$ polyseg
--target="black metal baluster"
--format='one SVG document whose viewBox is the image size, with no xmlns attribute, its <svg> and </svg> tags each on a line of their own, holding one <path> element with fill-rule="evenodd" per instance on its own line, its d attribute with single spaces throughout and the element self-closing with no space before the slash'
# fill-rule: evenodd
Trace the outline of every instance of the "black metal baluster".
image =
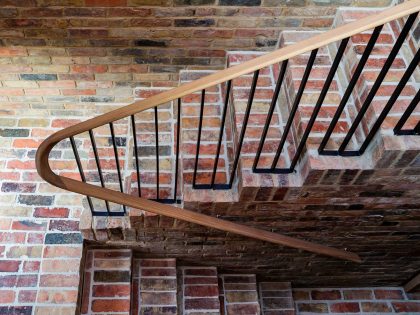
<svg viewBox="0 0 420 315">
<path fill-rule="evenodd" d="M 227 83 L 226 89 L 226 93 L 224 101 L 224 105 L 221 120 L 220 131 L 219 136 L 216 153 L 216 157 L 214 163 L 213 171 L 211 181 L 211 188 L 214 189 L 215 180 L 217 169 L 220 153 L 224 130 L 225 122 L 226 121 L 227 109 L 229 101 L 231 85 L 231 81 L 230 79 Z"/>
<path fill-rule="evenodd" d="M 397 135 L 410 135 L 414 134 L 414 130 L 401 130 L 412 113 L 420 101 L 420 89 L 416 94 L 415 96 L 408 106 L 405 111 L 396 125 L 394 129 L 394 134 Z"/>
<path fill-rule="evenodd" d="M 251 87 L 247 105 L 243 123 L 242 122 L 242 127 L 240 136 L 237 150 L 232 169 L 229 182 L 229 189 L 232 188 L 233 183 L 235 176 L 236 171 L 239 161 L 240 154 L 243 143 L 244 138 L 248 121 L 253 101 L 257 82 L 259 74 L 259 70 L 256 70 L 254 73 Z"/>
<path fill-rule="evenodd" d="M 134 146 L 135 160 L 136 166 L 137 180 L 138 192 L 138 196 L 141 197 L 141 185 L 140 183 L 141 179 L 140 179 L 139 162 L 138 153 L 137 136 L 135 124 L 135 119 L 134 115 L 131 115 L 131 119 L 133 134 Z"/>
<path fill-rule="evenodd" d="M 307 82 L 312 68 L 315 61 L 318 49 L 313 49 L 310 56 L 296 96 L 287 122 L 284 130 L 282 136 L 280 143 L 273 161 L 271 167 L 271 171 L 275 170 L 277 164 L 285 143 L 296 113 Z M 288 173 L 292 171 L 289 167 L 288 169 L 283 169 L 278 172 Z"/>
<path fill-rule="evenodd" d="M 113 146 L 117 170 L 119 180 L 119 184 L 121 193 L 123 193 L 123 186 L 121 173 L 119 161 L 117 145 L 116 142 L 114 129 L 113 124 L 112 122 L 109 123 L 111 135 Z M 124 213 L 126 213 L 126 208 L 124 204 L 123 206 L 122 204 Z"/>
<path fill-rule="evenodd" d="M 381 85 L 386 75 L 397 55 L 408 33 L 416 18 L 417 13 L 415 13 L 410 15 L 402 30 L 385 63 L 373 85 L 367 97 L 355 119 L 341 145 L 338 150 L 340 155 L 347 156 L 356 156 L 360 155 L 360 151 L 352 151 L 344 152 L 348 144 L 356 130 L 364 116 L 377 92 Z"/>
<path fill-rule="evenodd" d="M 325 134 L 319 147 L 318 152 L 321 155 L 338 155 L 338 151 L 330 150 L 324 150 L 343 111 L 360 76 L 367 61 L 381 32 L 383 25 L 382 25 L 375 28 L 371 36 L 362 56 L 345 92 L 327 130 L 326 134 Z"/>
<path fill-rule="evenodd" d="M 420 120 L 415 127 L 414 129 L 414 133 L 415 135 L 419 135 L 420 133 Z"/>
<path fill-rule="evenodd" d="M 157 107 L 154 107 L 155 130 L 155 146 L 156 166 L 156 186 L 157 194 L 156 192 L 157 197 L 156 200 L 159 201 L 160 199 L 160 182 L 159 175 L 160 177 L 159 157 L 159 137 L 158 118 L 158 112 Z"/>
<path fill-rule="evenodd" d="M 327 94 L 334 77 L 343 55 L 347 45 L 349 38 L 342 40 L 342 41 L 335 57 L 332 65 L 328 74 L 325 82 L 313 111 L 310 119 L 300 142 L 297 150 L 291 164 L 290 169 L 294 170 L 295 167 L 305 146 L 305 145 L 315 121 Z"/>
<path fill-rule="evenodd" d="M 196 180 L 198 165 L 200 147 L 202 128 L 203 117 L 205 98 L 205 91 L 203 88 L 201 95 L 200 114 L 199 118 L 198 135 L 196 151 L 195 161 L 193 177 L 193 188 L 196 188 Z"/>
<path fill-rule="evenodd" d="M 181 100 L 182 99 L 178 98 L 177 115 L 177 133 L 176 152 L 176 159 L 175 164 L 176 162 L 175 169 L 175 178 L 174 197 L 174 203 L 178 202 L 177 201 L 177 197 L 178 179 L 178 172 L 179 156 L 180 138 L 181 134 L 180 132 L 181 116 Z"/>
<path fill-rule="evenodd" d="M 261 154 L 264 144 L 270 125 L 271 121 L 278 98 L 282 84 L 286 71 L 287 66 L 288 64 L 288 60 L 286 60 L 282 62 L 282 64 L 281 69 L 279 73 L 274 93 L 271 102 L 266 120 L 257 152 L 253 164 L 253 172 L 255 172 L 256 171 Z"/>
<path fill-rule="evenodd" d="M 99 157 L 96 145 L 96 142 L 92 130 L 89 130 L 89 135 L 91 142 L 94 154 L 97 167 L 101 185 L 101 187 L 105 188 L 105 185 L 103 176 L 101 168 L 100 163 Z M 106 207 L 109 216 L 110 213 L 109 202 L 107 201 L 105 201 Z"/>
<path fill-rule="evenodd" d="M 363 154 L 377 132 L 399 96 L 401 92 L 406 85 L 414 71 L 417 67 L 420 61 L 420 50 L 418 50 L 406 71 L 392 94 L 381 113 L 378 118 L 375 122 L 373 126 L 359 150 L 360 154 Z"/>
<path fill-rule="evenodd" d="M 86 183 L 86 180 L 83 169 L 78 152 L 76 146 L 73 136 L 71 136 L 70 139 L 71 144 L 72 148 L 76 161 L 79 171 L 82 181 L 82 182 Z M 91 211 L 92 215 L 95 215 L 95 212 L 92 201 L 90 196 L 87 196 L 88 203 Z"/>
</svg>

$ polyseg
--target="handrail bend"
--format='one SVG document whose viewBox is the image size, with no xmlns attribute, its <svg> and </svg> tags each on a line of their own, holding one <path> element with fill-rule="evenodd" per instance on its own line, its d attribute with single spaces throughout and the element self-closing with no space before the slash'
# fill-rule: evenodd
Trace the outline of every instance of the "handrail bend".
<svg viewBox="0 0 420 315">
<path fill-rule="evenodd" d="M 36 165 L 39 175 L 49 183 L 60 188 L 70 191 L 131 207 L 137 208 L 158 214 L 245 236 L 278 244 L 356 262 L 362 262 L 357 254 L 290 237 L 215 218 L 191 211 L 124 194 L 120 192 L 78 181 L 57 175 L 51 170 L 48 160 L 49 155 L 54 146 L 60 141 L 101 126 L 135 114 L 190 94 L 227 81 L 299 55 L 360 33 L 416 12 L 420 10 L 420 0 L 412 0 L 354 22 L 347 24 L 287 47 L 282 48 L 244 63 L 215 73 L 148 98 L 69 127 L 55 133 L 47 138 L 39 147 L 36 154 Z"/>
</svg>

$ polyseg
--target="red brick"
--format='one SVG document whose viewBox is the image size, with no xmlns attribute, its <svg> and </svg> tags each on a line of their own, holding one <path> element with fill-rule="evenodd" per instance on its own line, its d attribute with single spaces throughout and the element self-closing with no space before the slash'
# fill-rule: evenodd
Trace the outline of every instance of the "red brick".
<svg viewBox="0 0 420 315">
<path fill-rule="evenodd" d="M 24 94 L 24 93 L 23 89 L 15 88 L 0 88 L 0 96 L 23 96 Z"/>
<path fill-rule="evenodd" d="M 52 121 L 52 125 L 50 125 L 54 128 L 65 128 L 76 124 L 80 122 L 80 120 L 78 119 L 56 119 Z"/>
<path fill-rule="evenodd" d="M 108 67 L 105 65 L 75 65 L 71 66 L 71 71 L 77 73 L 104 73 L 106 72 Z"/>
<path fill-rule="evenodd" d="M 23 162 L 19 160 L 12 160 L 7 163 L 7 168 L 10 169 L 35 169 L 35 161 L 31 160 L 32 161 L 25 161 Z"/>
<path fill-rule="evenodd" d="M 70 275 L 60 274 L 58 275 L 49 274 L 45 275 L 41 275 L 40 282 L 40 286 L 43 287 L 77 287 L 79 283 L 79 276 L 77 275 Z"/>
<path fill-rule="evenodd" d="M 128 300 L 93 300 L 92 303 L 92 311 L 95 312 L 128 312 L 130 309 L 130 301 Z"/>
<path fill-rule="evenodd" d="M 92 89 L 65 89 L 63 90 L 62 91 L 63 95 L 94 95 L 96 94 L 96 90 Z"/>
<path fill-rule="evenodd" d="M 36 275 L 19 275 L 17 279 L 17 287 L 35 287 L 37 284 L 38 280 L 38 276 Z"/>
<path fill-rule="evenodd" d="M 359 304 L 355 302 L 343 302 L 339 303 L 335 303 L 330 305 L 330 309 L 332 312 L 341 313 L 355 313 L 360 312 Z"/>
<path fill-rule="evenodd" d="M 7 244 L 20 244 L 24 243 L 26 233 L 22 232 L 0 232 L 0 243 Z"/>
<path fill-rule="evenodd" d="M 219 291 L 217 286 L 213 286 L 205 285 L 206 286 L 200 285 L 196 285 L 198 286 L 186 286 L 184 290 L 184 295 L 190 297 L 201 297 L 218 296 Z"/>
<path fill-rule="evenodd" d="M 0 55 L 1 57 L 16 56 L 27 56 L 27 52 L 26 48 L 12 48 L 0 47 Z"/>
<path fill-rule="evenodd" d="M 25 261 L 23 265 L 23 271 L 26 272 L 38 272 L 40 268 L 40 261 Z"/>
<path fill-rule="evenodd" d="M 15 299 L 15 292 L 11 290 L 0 290 L 0 303 L 13 303 Z"/>
<path fill-rule="evenodd" d="M 312 299 L 315 300 L 336 300 L 341 299 L 341 295 L 340 291 L 336 290 L 321 290 L 323 291 L 317 290 L 315 290 L 311 292 Z"/>
<path fill-rule="evenodd" d="M 35 208 L 34 215 L 35 217 L 50 218 L 67 218 L 69 214 L 69 209 L 67 208 Z"/>
<path fill-rule="evenodd" d="M 22 303 L 31 303 L 35 302 L 36 298 L 37 291 L 35 290 L 20 290 L 18 296 L 18 301 Z"/>
<path fill-rule="evenodd" d="M 395 312 L 402 313 L 406 312 L 409 313 L 411 312 L 414 313 L 420 312 L 420 302 L 414 302 L 409 301 L 411 302 L 392 302 L 392 305 L 395 311 Z"/>
<path fill-rule="evenodd" d="M 375 289 L 374 292 L 376 299 L 404 299 L 404 296 L 402 291 L 401 290 L 383 289 Z"/>
<path fill-rule="evenodd" d="M 94 285 L 93 287 L 93 291 L 92 296 L 95 297 L 116 297 L 129 296 L 130 294 L 130 289 L 129 285 L 118 285 L 115 284 L 111 285 Z"/>
<path fill-rule="evenodd" d="M 13 146 L 16 148 L 38 148 L 42 141 L 42 140 L 24 139 L 17 139 L 13 141 Z"/>
<path fill-rule="evenodd" d="M 21 261 L 9 260 L 0 260 L 0 272 L 17 272 L 21 263 Z"/>
</svg>

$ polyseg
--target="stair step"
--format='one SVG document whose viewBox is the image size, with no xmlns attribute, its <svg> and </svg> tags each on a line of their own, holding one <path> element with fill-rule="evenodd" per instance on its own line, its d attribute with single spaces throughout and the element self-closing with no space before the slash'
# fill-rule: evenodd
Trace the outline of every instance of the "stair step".
<svg viewBox="0 0 420 315">
<path fill-rule="evenodd" d="M 104 312 L 109 313 L 118 312 L 118 314 L 129 314 L 130 310 L 130 288 L 131 274 L 132 250 L 120 249 L 115 250 L 111 249 L 104 250 L 96 249 L 91 249 L 87 251 L 84 269 L 83 286 L 83 292 L 81 300 L 81 314 L 90 314 Z"/>
<path fill-rule="evenodd" d="M 133 283 L 132 287 L 133 293 L 133 309 L 132 314 L 138 315 L 145 314 L 162 314 L 173 315 L 178 314 L 177 301 L 177 284 L 176 259 L 149 259 L 135 258 L 133 264 Z"/>
<path fill-rule="evenodd" d="M 257 284 L 255 275 L 239 274 L 219 274 L 220 282 L 221 298 L 224 302 L 224 314 L 227 315 L 243 314 L 252 315 L 256 315 L 260 314 L 260 307 L 258 299 Z"/>
<path fill-rule="evenodd" d="M 218 284 L 217 269 L 214 267 L 179 267 L 179 274 L 182 279 L 180 282 L 181 284 L 182 295 L 181 293 L 183 313 L 181 314 L 190 315 L 208 314 L 215 315 L 220 315 L 219 289 Z"/>
<path fill-rule="evenodd" d="M 262 315 L 295 315 L 295 308 L 292 294 L 292 290 L 290 282 L 259 282 L 259 289 L 260 303 L 262 310 Z"/>
</svg>

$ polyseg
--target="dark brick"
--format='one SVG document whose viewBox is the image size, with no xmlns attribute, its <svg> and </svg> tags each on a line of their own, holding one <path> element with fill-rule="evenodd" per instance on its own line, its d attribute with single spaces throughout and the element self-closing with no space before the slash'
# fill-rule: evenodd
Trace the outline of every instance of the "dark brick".
<svg viewBox="0 0 420 315">
<path fill-rule="evenodd" d="M 122 147 L 126 145 L 126 138 L 124 137 L 115 137 L 116 146 L 118 147 Z M 108 138 L 108 145 L 110 146 L 114 145 L 113 144 L 112 138 Z"/>
<path fill-rule="evenodd" d="M 219 5 L 226 6 L 260 6 L 261 4 L 261 0 L 220 0 L 219 3 Z"/>
<path fill-rule="evenodd" d="M 163 64 L 170 63 L 170 59 L 169 58 L 154 56 L 151 56 L 147 57 L 138 57 L 134 59 L 136 63 L 141 64 Z"/>
<path fill-rule="evenodd" d="M 190 5 L 213 5 L 215 4 L 215 0 L 175 0 L 174 3 L 174 4 L 179 6 Z"/>
<path fill-rule="evenodd" d="M 361 197 L 385 197 L 389 198 L 402 197 L 404 193 L 404 191 L 392 190 L 376 190 L 374 191 L 368 191 L 362 192 L 358 195 Z"/>
<path fill-rule="evenodd" d="M 209 65 L 210 63 L 210 59 L 208 58 L 173 58 L 173 64 L 178 65 Z"/>
<path fill-rule="evenodd" d="M 0 306 L 0 314 L 5 315 L 31 315 L 32 313 L 32 306 Z"/>
<path fill-rule="evenodd" d="M 336 300 L 341 298 L 341 294 L 340 291 L 336 290 L 315 290 L 311 292 L 312 299 L 317 300 Z"/>
<path fill-rule="evenodd" d="M 67 16 L 76 16 L 95 17 L 105 17 L 106 15 L 106 9 L 102 8 L 65 8 L 64 11 L 64 15 Z"/>
<path fill-rule="evenodd" d="M 29 129 L 0 129 L 0 137 L 28 137 L 29 135 Z"/>
<path fill-rule="evenodd" d="M 16 17 L 18 14 L 18 12 L 16 8 L 1 8 L 0 11 L 0 17 L 3 18 L 7 18 Z"/>
<path fill-rule="evenodd" d="M 40 81 L 52 81 L 57 80 L 57 75 L 55 74 L 22 74 L 20 75 L 22 80 L 28 80 L 35 81 L 33 80 Z"/>
<path fill-rule="evenodd" d="M 16 286 L 17 280 L 17 276 L 15 275 L 8 275 L 4 276 L 0 276 L 0 288 L 2 287 L 6 287 L 10 288 Z M 2 313 L 0 312 L 0 314 L 4 314 Z"/>
<path fill-rule="evenodd" d="M 95 271 L 94 274 L 94 281 L 97 282 L 130 282 L 130 275 L 129 271 Z"/>
<path fill-rule="evenodd" d="M 216 309 L 220 308 L 218 299 L 214 298 L 196 298 L 192 299 L 189 299 L 185 300 L 185 309 L 187 310 L 200 309 Z"/>
<path fill-rule="evenodd" d="M 82 237 L 80 233 L 65 233 L 67 234 L 59 233 L 47 233 L 45 239 L 45 244 L 78 244 L 82 243 Z"/>
<path fill-rule="evenodd" d="M 139 157 L 140 156 L 154 156 L 156 153 L 156 148 L 151 146 L 145 146 L 137 149 Z M 171 147 L 169 146 L 159 146 L 159 155 L 162 156 L 167 156 L 171 155 Z"/>
<path fill-rule="evenodd" d="M 112 102 L 114 101 L 114 97 L 108 96 L 83 96 L 82 98 L 81 96 L 81 101 L 84 102 Z"/>
<path fill-rule="evenodd" d="M 29 205 L 44 206 L 48 206 L 53 204 L 54 198 L 53 196 L 31 195 L 19 195 L 18 199 L 19 203 Z"/>
<path fill-rule="evenodd" d="M 257 47 L 273 47 L 277 45 L 277 40 L 273 40 L 265 38 L 260 38 L 255 41 Z"/>
<path fill-rule="evenodd" d="M 300 303 L 299 302 L 298 307 L 299 312 L 322 313 L 328 313 L 328 305 L 325 303 Z"/>
<path fill-rule="evenodd" d="M 160 41 L 152 40 L 143 39 L 141 40 L 137 40 L 134 42 L 135 46 L 143 46 L 160 47 L 166 47 L 167 45 L 168 44 L 164 41 Z"/>
<path fill-rule="evenodd" d="M 147 53 L 147 51 L 139 48 L 129 48 L 125 49 L 113 49 L 112 51 L 112 55 L 117 56 L 131 56 L 129 55 L 138 56 L 145 56 Z"/>
<path fill-rule="evenodd" d="M 94 40 L 89 40 L 89 42 L 90 46 L 97 47 L 106 47 L 125 46 L 130 46 L 130 42 L 129 40 L 119 39 L 96 39 Z"/>
<path fill-rule="evenodd" d="M 206 26 L 210 26 L 215 25 L 215 20 L 213 19 L 176 19 L 175 22 L 175 26 L 178 27 L 193 27 Z"/>
<path fill-rule="evenodd" d="M 36 186 L 36 184 L 22 183 L 12 183 L 6 182 L 2 184 L 1 191 L 4 192 L 13 192 L 28 193 L 35 192 Z"/>
</svg>

